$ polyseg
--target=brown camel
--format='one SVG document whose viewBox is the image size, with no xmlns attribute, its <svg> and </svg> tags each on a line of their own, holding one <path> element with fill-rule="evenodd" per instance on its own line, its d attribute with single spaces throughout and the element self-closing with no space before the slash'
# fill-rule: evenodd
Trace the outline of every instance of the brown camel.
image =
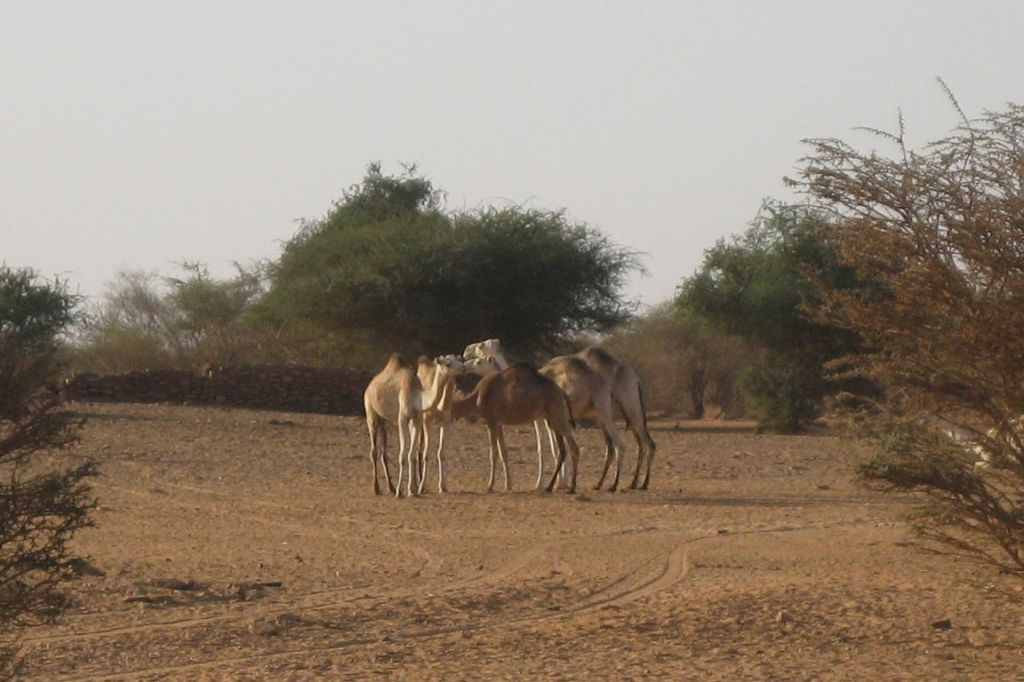
<svg viewBox="0 0 1024 682">
<path fill-rule="evenodd" d="M 651 437 L 648 429 L 641 382 L 634 370 L 598 347 L 589 347 L 574 354 L 605 379 L 611 387 L 613 397 L 626 418 L 627 426 L 633 433 L 638 445 L 638 456 L 636 469 L 630 488 L 648 489 L 653 459 L 656 451 L 656 445 Z M 507 366 L 507 361 L 499 339 L 489 339 L 467 346 L 463 354 L 466 359 L 490 357 Z M 537 433 L 538 451 L 542 448 L 539 427 Z M 639 478 L 645 463 L 646 471 L 642 485 Z"/>
<path fill-rule="evenodd" d="M 377 462 L 383 467 L 388 488 L 400 497 L 404 467 L 408 465 L 407 496 L 419 492 L 419 485 L 415 481 L 418 458 L 413 455 L 418 452 L 418 442 L 423 434 L 423 414 L 436 407 L 453 376 L 463 371 L 462 363 L 450 356 L 436 359 L 432 382 L 428 388 L 424 387 L 414 370 L 404 365 L 399 354 L 393 354 L 383 370 L 372 379 L 364 393 L 364 405 L 370 438 L 370 455 L 373 468 L 374 494 L 380 494 Z M 398 484 L 392 488 L 386 457 L 386 435 L 385 422 L 394 424 L 398 431 L 400 442 Z"/>
<path fill-rule="evenodd" d="M 496 338 L 473 344 L 466 347 L 464 354 L 466 370 L 483 377 L 496 373 L 508 368 L 510 364 L 500 347 L 500 343 Z M 536 420 L 534 424 L 538 461 L 538 474 L 536 486 L 538 490 L 542 484 L 544 449 L 542 435 L 542 428 L 546 429 L 550 444 L 550 451 L 553 462 L 557 460 L 557 447 L 554 434 L 551 430 L 544 427 L 544 420 Z"/>
<path fill-rule="evenodd" d="M 579 449 L 574 435 L 571 414 L 566 396 L 554 382 L 526 363 L 518 363 L 499 372 L 484 377 L 473 392 L 466 398 L 452 402 L 451 418 L 462 419 L 474 414 L 486 421 L 490 439 L 490 473 L 487 491 L 493 491 L 495 472 L 495 455 L 501 460 L 506 490 L 511 490 L 503 431 L 503 425 L 525 424 L 545 419 L 556 435 L 558 454 L 555 472 L 545 490 L 552 491 L 565 458 L 567 442 L 572 460 L 572 474 L 568 492 L 575 492 L 579 455 Z"/>
<path fill-rule="evenodd" d="M 599 490 L 603 485 L 613 457 L 616 463 L 614 479 L 608 489 L 612 491 L 617 490 L 620 474 L 620 466 L 623 444 L 614 420 L 613 398 L 610 386 L 604 379 L 576 356 L 561 356 L 553 359 L 537 371 L 552 380 L 565 393 L 569 403 L 572 418 L 577 421 L 587 418 L 595 420 L 604 435 L 606 448 L 603 472 L 595 488 Z M 499 371 L 505 361 L 504 356 L 492 355 L 466 361 L 465 365 L 468 370 L 484 376 Z M 543 442 L 540 433 L 540 426 L 543 420 L 538 420 L 535 424 L 538 446 L 538 468 L 536 488 L 541 489 L 543 478 Z M 557 461 L 556 437 L 553 431 L 547 427 L 552 457 Z"/>
</svg>

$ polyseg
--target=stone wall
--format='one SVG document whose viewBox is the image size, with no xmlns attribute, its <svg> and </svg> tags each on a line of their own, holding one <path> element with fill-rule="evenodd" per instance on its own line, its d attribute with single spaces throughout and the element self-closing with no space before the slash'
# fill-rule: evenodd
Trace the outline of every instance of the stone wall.
<svg viewBox="0 0 1024 682">
<path fill-rule="evenodd" d="M 286 411 L 349 415 L 363 415 L 362 394 L 374 373 L 365 371 L 336 368 L 322 368 L 292 365 L 244 365 L 207 368 L 200 374 L 177 370 L 151 370 L 113 375 L 79 374 L 64 382 L 64 393 L 68 399 L 80 401 L 166 403 L 227 406 Z"/>
</svg>

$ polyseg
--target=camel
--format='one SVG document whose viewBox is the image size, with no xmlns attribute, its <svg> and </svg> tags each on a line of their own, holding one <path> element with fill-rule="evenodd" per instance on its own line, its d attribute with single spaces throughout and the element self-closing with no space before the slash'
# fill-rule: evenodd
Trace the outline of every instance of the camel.
<svg viewBox="0 0 1024 682">
<path fill-rule="evenodd" d="M 638 444 L 637 466 L 629 488 L 646 490 L 649 484 L 653 460 L 656 450 L 656 445 L 651 437 L 648 429 L 641 382 L 634 370 L 598 347 L 588 347 L 574 355 L 605 379 L 611 387 L 612 394 L 626 418 L 627 426 L 632 432 Z M 463 354 L 465 358 L 491 357 L 500 364 L 508 365 L 499 339 L 489 339 L 467 346 Z M 543 448 L 539 427 L 537 432 L 538 452 Z M 641 485 L 639 476 L 645 463 L 646 471 Z"/>
<path fill-rule="evenodd" d="M 1024 450 L 1021 446 L 1024 441 L 1024 414 L 1010 418 L 998 426 L 990 428 L 983 433 L 973 429 L 965 428 L 940 417 L 933 418 L 941 432 L 952 441 L 978 458 L 974 463 L 974 469 L 985 469 L 1005 462 L 1005 454 L 999 451 L 1007 448 L 1024 460 Z"/>
<path fill-rule="evenodd" d="M 491 339 L 486 341 L 472 344 L 466 347 L 463 356 L 467 370 L 482 376 L 496 373 L 508 368 L 510 364 L 501 348 L 498 339 Z M 536 420 L 534 424 L 536 438 L 538 458 L 538 467 L 537 490 L 542 482 L 544 449 L 542 435 L 543 420 Z M 557 447 L 553 432 L 547 428 L 552 460 L 557 461 Z"/>
<path fill-rule="evenodd" d="M 551 492 L 564 462 L 567 442 L 572 461 L 572 472 L 568 492 L 574 493 L 578 471 L 579 449 L 574 433 L 571 413 L 566 395 L 554 382 L 526 363 L 518 363 L 495 373 L 485 376 L 468 397 L 452 402 L 451 415 L 453 419 L 463 419 L 475 413 L 486 422 L 489 434 L 490 473 L 487 492 L 493 491 L 495 475 L 495 456 L 500 459 L 504 476 L 505 490 L 511 490 L 503 431 L 503 426 L 528 423 L 546 420 L 555 435 L 558 448 L 558 458 L 555 471 L 545 491 Z M 482 362 L 469 362 L 466 369 L 478 369 Z"/>
<path fill-rule="evenodd" d="M 418 494 L 420 486 L 414 480 L 419 459 L 414 453 L 418 453 L 418 441 L 423 435 L 424 413 L 436 408 L 454 374 L 464 371 L 463 364 L 452 356 L 440 357 L 434 361 L 433 379 L 429 387 L 425 389 L 415 370 L 405 366 L 399 354 L 392 354 L 383 370 L 374 376 L 364 392 L 364 405 L 370 438 L 370 454 L 373 471 L 374 494 L 380 494 L 378 463 L 383 468 L 388 489 L 400 497 L 404 467 L 408 465 L 407 495 Z M 400 439 L 398 482 L 393 488 L 386 460 L 386 422 L 396 425 Z"/>
<path fill-rule="evenodd" d="M 626 419 L 627 427 L 634 435 L 638 448 L 637 466 L 629 488 L 647 490 L 649 485 L 652 465 L 657 447 L 649 432 L 643 396 L 642 384 L 639 377 L 631 367 L 615 358 L 599 347 L 590 346 L 575 354 L 609 383 L 613 396 L 618 403 Z M 641 466 L 646 462 L 646 469 L 642 484 L 639 484 Z"/>
<path fill-rule="evenodd" d="M 438 473 L 438 493 L 448 492 L 444 481 L 443 457 L 446 429 L 451 422 L 451 404 L 457 390 L 453 381 L 445 384 L 439 403 L 424 413 L 424 426 L 423 437 L 420 443 L 419 461 L 421 473 L 418 490 L 422 494 L 425 485 L 427 468 L 427 455 L 429 447 L 430 433 L 431 426 L 436 424 L 438 428 L 438 444 L 436 453 Z M 432 385 L 438 366 L 425 356 L 420 356 L 418 360 L 417 375 L 422 385 Z M 453 361 L 457 361 L 456 356 L 450 355 L 443 358 Z"/>
<path fill-rule="evenodd" d="M 616 464 L 614 477 L 608 490 L 613 492 L 617 490 L 620 474 L 621 455 L 624 446 L 614 421 L 613 396 L 609 384 L 580 359 L 572 356 L 561 356 L 553 359 L 538 370 L 540 374 L 550 379 L 565 393 L 569 403 L 572 418 L 577 421 L 587 417 L 595 419 L 604 436 L 606 447 L 604 468 L 595 490 L 602 488 L 613 458 Z M 485 362 L 481 359 L 467 361 L 467 369 L 486 376 L 500 368 L 504 359 L 497 356 L 488 356 Z M 541 420 L 534 423 L 538 441 L 538 466 L 536 489 L 540 489 L 543 481 L 543 446 L 540 431 Z M 548 427 L 552 455 L 557 463 L 555 433 Z"/>
</svg>

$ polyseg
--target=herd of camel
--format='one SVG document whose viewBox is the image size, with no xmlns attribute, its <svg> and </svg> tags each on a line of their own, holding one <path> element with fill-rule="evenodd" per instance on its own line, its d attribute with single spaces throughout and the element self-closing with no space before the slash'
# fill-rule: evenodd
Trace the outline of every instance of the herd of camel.
<svg viewBox="0 0 1024 682">
<path fill-rule="evenodd" d="M 630 488 L 648 489 L 656 446 L 648 431 L 641 384 L 635 371 L 600 348 L 589 347 L 573 355 L 556 357 L 540 368 L 522 362 L 510 364 L 498 338 L 468 345 L 462 356 L 448 355 L 431 359 L 420 357 L 417 368 L 406 366 L 399 355 L 393 354 L 384 368 L 371 380 L 363 395 L 369 435 L 374 494 L 382 494 L 377 470 L 382 469 L 388 490 L 401 498 L 403 480 L 407 497 L 424 493 L 430 427 L 438 426 L 437 464 L 439 493 L 446 492 L 443 464 L 445 429 L 454 420 L 475 418 L 485 422 L 490 438 L 490 474 L 487 491 L 494 491 L 496 457 L 501 462 L 505 491 L 511 488 L 502 426 L 534 423 L 537 441 L 538 465 L 536 489 L 542 488 L 544 475 L 544 431 L 555 467 L 545 491 L 551 492 L 559 478 L 568 478 L 568 492 L 575 492 L 580 450 L 574 432 L 576 420 L 593 419 L 603 433 L 606 447 L 604 469 L 595 489 L 602 489 L 613 460 L 615 467 L 608 491 L 618 489 L 624 444 L 615 423 L 616 407 L 620 409 L 638 444 L 637 464 Z M 396 427 L 399 438 L 398 476 L 393 484 L 386 456 L 387 423 Z M 456 375 L 475 374 L 483 377 L 470 394 L 460 392 L 454 382 Z M 564 467 L 567 449 L 571 460 L 571 476 Z"/>
</svg>

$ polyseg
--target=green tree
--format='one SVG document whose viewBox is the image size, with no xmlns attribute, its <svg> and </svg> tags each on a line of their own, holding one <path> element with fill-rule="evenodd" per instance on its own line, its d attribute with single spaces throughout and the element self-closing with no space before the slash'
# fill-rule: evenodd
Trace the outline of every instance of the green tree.
<svg viewBox="0 0 1024 682">
<path fill-rule="evenodd" d="M 82 563 L 71 555 L 67 543 L 75 533 L 90 524 L 88 514 L 93 505 L 85 480 L 96 473 L 94 463 L 88 462 L 57 470 L 50 469 L 35 455 L 68 446 L 76 440 L 79 423 L 74 416 L 60 409 L 58 398 L 51 389 L 60 371 L 60 337 L 74 321 L 76 300 L 61 284 L 41 282 L 33 272 L 0 267 L 0 632 L 14 626 L 56 616 L 65 604 L 60 588 L 77 575 Z"/>
<path fill-rule="evenodd" d="M 751 227 L 742 235 L 729 241 L 721 240 L 707 252 L 700 270 L 681 285 L 676 302 L 683 308 L 744 339 L 763 352 L 746 373 L 744 383 L 762 428 L 789 433 L 801 431 L 820 415 L 824 397 L 838 388 L 826 379 L 825 363 L 850 353 L 857 345 L 857 335 L 812 318 L 806 312 L 820 306 L 819 286 L 823 281 L 838 290 L 859 286 L 854 270 L 842 264 L 829 238 L 829 223 L 822 214 L 806 208 L 767 203 Z"/>
<path fill-rule="evenodd" d="M 411 168 L 398 178 L 382 174 L 378 165 L 371 164 L 362 183 L 351 188 L 324 219 L 308 223 L 288 242 L 279 261 L 271 269 L 271 285 L 261 310 L 264 318 L 271 320 L 286 334 L 298 325 L 314 325 L 364 353 L 367 362 L 376 362 L 384 350 L 401 350 L 410 354 L 452 352 L 470 341 L 497 336 L 524 354 L 554 346 L 577 331 L 608 329 L 628 318 L 631 307 L 620 294 L 627 276 L 638 267 L 635 255 L 617 246 L 592 227 L 571 221 L 564 212 L 509 207 L 448 214 L 440 209 L 441 193 Z"/>
</svg>

